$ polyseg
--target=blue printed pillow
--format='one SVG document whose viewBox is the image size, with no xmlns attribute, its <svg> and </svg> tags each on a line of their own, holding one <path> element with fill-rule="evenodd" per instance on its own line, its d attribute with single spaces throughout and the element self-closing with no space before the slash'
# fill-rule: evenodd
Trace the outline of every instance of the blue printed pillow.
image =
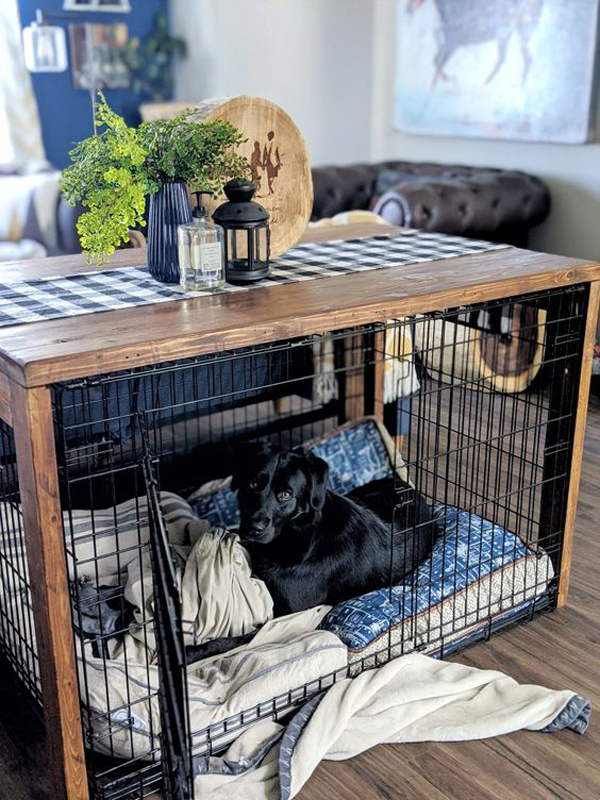
<svg viewBox="0 0 600 800">
<path fill-rule="evenodd" d="M 390 477 L 393 473 L 393 466 L 376 422 L 371 419 L 366 419 L 354 425 L 342 428 L 321 440 L 307 446 L 309 450 L 326 461 L 330 469 L 330 487 L 334 492 L 344 495 L 358 487 L 375 480 Z M 239 512 L 236 493 L 231 490 L 229 481 L 225 481 L 221 488 L 191 500 L 194 511 L 200 518 L 208 520 L 212 526 L 228 528 L 239 524 Z"/>
</svg>

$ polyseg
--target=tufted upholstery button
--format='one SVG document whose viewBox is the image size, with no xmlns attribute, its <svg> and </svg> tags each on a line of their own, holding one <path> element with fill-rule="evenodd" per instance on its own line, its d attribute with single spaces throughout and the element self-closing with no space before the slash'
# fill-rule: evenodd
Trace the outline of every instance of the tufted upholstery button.
<svg viewBox="0 0 600 800">
<path fill-rule="evenodd" d="M 492 199 L 491 203 L 491 207 L 495 209 L 499 206 L 500 200 L 498 197 L 496 197 Z"/>
</svg>

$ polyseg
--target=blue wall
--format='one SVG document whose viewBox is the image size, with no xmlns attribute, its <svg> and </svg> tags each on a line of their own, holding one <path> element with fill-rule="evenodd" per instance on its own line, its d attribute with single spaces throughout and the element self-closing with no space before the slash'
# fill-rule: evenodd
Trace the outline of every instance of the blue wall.
<svg viewBox="0 0 600 800">
<path fill-rule="evenodd" d="M 68 153 L 75 142 L 92 134 L 91 106 L 88 92 L 73 88 L 70 63 L 65 73 L 41 73 L 31 74 L 40 115 L 47 158 L 54 165 L 62 168 L 69 163 Z M 167 12 L 167 0 L 131 0 L 131 13 L 124 14 L 69 12 L 74 21 L 91 21 L 101 23 L 124 22 L 128 25 L 130 37 L 134 36 L 142 38 L 151 31 L 156 12 Z M 125 117 L 130 124 L 139 121 L 137 110 L 141 99 L 129 89 L 119 89 L 105 91 L 108 102 L 115 111 Z M 26 26 L 35 16 L 35 10 L 39 8 L 48 13 L 62 12 L 63 0 L 18 0 L 22 25 Z M 53 22 L 66 28 L 68 21 Z"/>
</svg>

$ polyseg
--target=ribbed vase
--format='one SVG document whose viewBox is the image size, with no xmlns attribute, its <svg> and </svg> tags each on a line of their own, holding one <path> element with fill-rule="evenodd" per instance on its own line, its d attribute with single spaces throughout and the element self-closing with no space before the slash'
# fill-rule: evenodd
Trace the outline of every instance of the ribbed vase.
<svg viewBox="0 0 600 800">
<path fill-rule="evenodd" d="M 150 196 L 149 203 L 148 236 L 147 257 L 149 271 L 155 279 L 165 283 L 179 283 L 177 229 L 180 224 L 188 223 L 192 220 L 191 209 L 186 184 L 182 182 L 169 182 L 162 185 L 158 192 Z"/>
</svg>

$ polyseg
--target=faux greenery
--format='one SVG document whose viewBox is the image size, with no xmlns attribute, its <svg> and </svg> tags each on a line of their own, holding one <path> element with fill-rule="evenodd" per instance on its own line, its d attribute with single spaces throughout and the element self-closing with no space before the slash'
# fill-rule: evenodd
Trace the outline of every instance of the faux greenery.
<svg viewBox="0 0 600 800">
<path fill-rule="evenodd" d="M 156 15 L 154 28 L 150 35 L 141 41 L 137 38 L 129 39 L 121 49 L 120 55 L 128 69 L 131 76 L 131 84 L 134 91 L 139 94 L 150 96 L 152 100 L 156 102 L 164 100 L 171 95 L 173 84 L 172 61 L 174 56 L 185 57 L 187 53 L 187 46 L 185 40 L 173 36 L 169 33 L 167 17 L 163 14 Z"/>
<path fill-rule="evenodd" d="M 130 228 L 145 225 L 144 216 L 147 196 L 156 192 L 164 182 L 183 181 L 193 190 L 200 190 L 218 194 L 229 179 L 249 174 L 249 162 L 234 149 L 245 140 L 234 126 L 225 121 L 195 122 L 191 119 L 194 110 L 189 110 L 173 119 L 142 123 L 138 128 L 131 127 L 109 107 L 101 94 L 97 109 L 98 134 L 77 144 L 70 154 L 73 164 L 63 172 L 62 190 L 65 197 L 73 206 L 80 202 L 87 210 L 79 218 L 77 225 L 82 247 L 88 256 L 88 263 L 95 259 L 99 266 L 122 243 L 128 243 Z"/>
</svg>

